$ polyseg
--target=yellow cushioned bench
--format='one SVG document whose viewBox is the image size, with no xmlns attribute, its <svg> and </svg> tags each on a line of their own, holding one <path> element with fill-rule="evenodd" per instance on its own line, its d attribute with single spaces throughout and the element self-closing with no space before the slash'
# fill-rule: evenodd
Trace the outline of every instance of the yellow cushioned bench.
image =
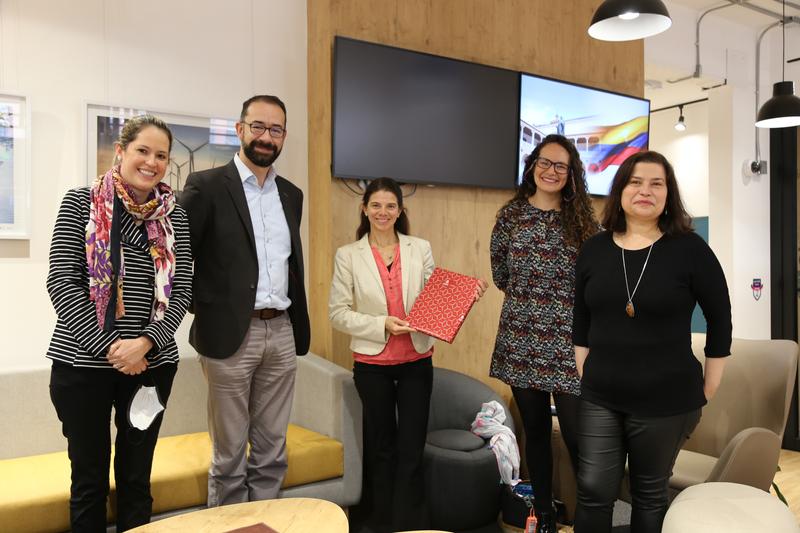
<svg viewBox="0 0 800 533">
<path fill-rule="evenodd" d="M 69 508 L 70 466 L 66 451 L 18 458 L 0 460 L 0 529 L 17 533 L 36 532 L 56 532 L 69 530 Z M 156 448 L 151 478 L 151 488 L 153 499 L 153 514 L 204 505 L 207 498 L 207 477 L 211 454 L 211 442 L 206 432 L 159 438 Z M 287 437 L 288 469 L 282 487 L 287 488 L 342 477 L 344 473 L 344 452 L 342 443 L 318 433 L 290 424 Z M 111 486 L 111 500 L 116 496 L 112 471 Z M 113 517 L 109 505 L 109 520 L 113 522 Z"/>
</svg>

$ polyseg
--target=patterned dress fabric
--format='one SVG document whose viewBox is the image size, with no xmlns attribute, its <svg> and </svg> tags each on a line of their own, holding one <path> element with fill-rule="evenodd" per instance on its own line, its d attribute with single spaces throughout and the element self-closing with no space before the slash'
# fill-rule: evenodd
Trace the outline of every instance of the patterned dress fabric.
<svg viewBox="0 0 800 533">
<path fill-rule="evenodd" d="M 559 393 L 580 394 L 580 383 L 575 364 L 571 337 L 575 266 L 577 255 L 577 248 L 564 242 L 560 212 L 555 210 L 544 211 L 531 205 L 525 200 L 517 200 L 504 207 L 499 214 L 492 235 L 490 247 L 493 281 L 505 294 L 496 341 L 491 363 L 490 375 L 512 386 Z"/>
</svg>

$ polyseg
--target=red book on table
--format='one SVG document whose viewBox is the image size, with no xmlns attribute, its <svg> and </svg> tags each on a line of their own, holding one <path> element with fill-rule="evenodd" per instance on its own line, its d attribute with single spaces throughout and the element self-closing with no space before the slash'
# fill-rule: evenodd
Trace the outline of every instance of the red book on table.
<svg viewBox="0 0 800 533">
<path fill-rule="evenodd" d="M 423 290 L 415 301 L 406 319 L 411 327 L 420 332 L 447 342 L 451 344 L 475 301 L 476 288 L 479 284 L 479 279 L 436 267 L 428 280 Z"/>
</svg>

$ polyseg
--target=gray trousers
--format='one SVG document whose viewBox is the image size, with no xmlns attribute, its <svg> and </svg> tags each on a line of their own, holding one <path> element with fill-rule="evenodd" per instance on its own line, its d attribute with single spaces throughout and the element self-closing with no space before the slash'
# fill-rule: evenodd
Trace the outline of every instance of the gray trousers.
<svg viewBox="0 0 800 533">
<path fill-rule="evenodd" d="M 228 504 L 277 498 L 287 467 L 286 434 L 291 410 L 297 364 L 293 332 L 289 316 L 285 313 L 271 320 L 252 319 L 243 343 L 233 355 L 224 359 L 201 357 L 200 361 L 208 383 L 208 425 L 213 447 L 208 483 L 208 506 L 212 507 Z"/>
</svg>

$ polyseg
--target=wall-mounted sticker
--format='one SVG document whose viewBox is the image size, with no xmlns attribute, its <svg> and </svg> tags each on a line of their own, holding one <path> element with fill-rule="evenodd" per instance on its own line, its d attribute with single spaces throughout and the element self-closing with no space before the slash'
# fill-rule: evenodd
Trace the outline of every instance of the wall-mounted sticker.
<svg viewBox="0 0 800 533">
<path fill-rule="evenodd" d="M 761 278 L 754 278 L 751 287 L 753 294 L 754 299 L 757 301 L 760 299 L 763 287 L 762 283 Z"/>
</svg>

